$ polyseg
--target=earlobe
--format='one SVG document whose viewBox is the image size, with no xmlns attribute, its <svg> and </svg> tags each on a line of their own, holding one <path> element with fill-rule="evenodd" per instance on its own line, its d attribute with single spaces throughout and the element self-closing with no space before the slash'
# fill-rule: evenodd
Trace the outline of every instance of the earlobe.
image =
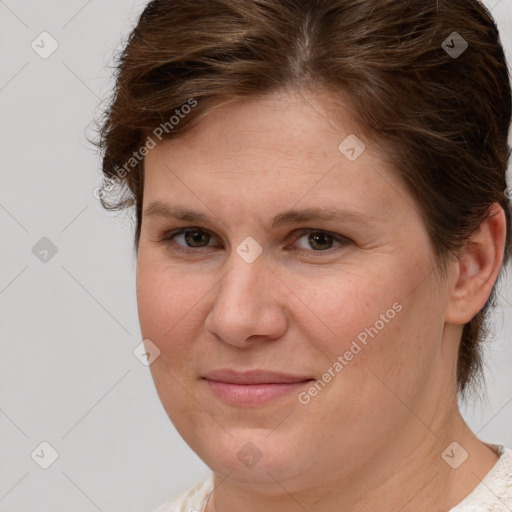
<svg viewBox="0 0 512 512">
<path fill-rule="evenodd" d="M 456 265 L 457 276 L 452 286 L 446 314 L 446 322 L 461 325 L 470 321 L 484 306 L 490 294 L 498 276 L 503 260 L 506 235 L 506 219 L 504 210 L 497 202 L 490 207 L 489 217 L 485 219 L 471 237 L 468 243 L 461 251 Z"/>
</svg>

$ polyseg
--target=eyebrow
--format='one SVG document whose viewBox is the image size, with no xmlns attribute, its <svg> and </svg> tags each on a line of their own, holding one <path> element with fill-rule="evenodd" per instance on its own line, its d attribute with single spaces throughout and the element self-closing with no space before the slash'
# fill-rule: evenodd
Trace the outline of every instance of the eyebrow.
<svg viewBox="0 0 512 512">
<path fill-rule="evenodd" d="M 374 216 L 367 213 L 350 211 L 341 209 L 327 208 L 318 207 L 316 208 L 308 208 L 300 210 L 288 210 L 275 216 L 272 222 L 272 228 L 297 223 L 317 221 L 330 221 L 364 223 L 382 221 L 383 219 Z M 212 222 L 211 218 L 207 215 L 199 211 L 180 207 L 174 207 L 159 201 L 151 202 L 144 210 L 143 217 L 160 217 L 177 219 L 185 221 L 201 223 L 207 224 Z"/>
</svg>

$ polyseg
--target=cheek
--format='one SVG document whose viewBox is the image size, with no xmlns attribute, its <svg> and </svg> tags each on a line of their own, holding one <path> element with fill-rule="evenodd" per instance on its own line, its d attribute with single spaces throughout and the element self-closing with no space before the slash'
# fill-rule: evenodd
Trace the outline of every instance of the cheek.
<svg viewBox="0 0 512 512">
<path fill-rule="evenodd" d="M 143 336 L 156 339 L 165 345 L 167 339 L 174 337 L 174 333 L 178 332 L 185 326 L 198 303 L 203 285 L 198 285 L 199 278 L 184 274 L 177 268 L 171 266 L 162 259 L 151 255 L 150 251 L 142 251 L 139 256 L 137 266 L 137 301 L 140 324 Z"/>
<path fill-rule="evenodd" d="M 193 400 L 193 395 L 188 388 L 190 379 L 196 379 L 197 375 L 186 375 L 187 371 L 192 371 L 200 354 L 195 353 L 196 348 L 193 339 L 196 335 L 192 324 L 198 321 L 197 316 L 200 311 L 198 294 L 200 290 L 189 278 L 180 277 L 180 272 L 139 251 L 137 266 L 137 302 L 140 327 L 143 338 L 151 340 L 160 350 L 160 354 L 149 367 L 157 393 L 166 412 L 179 431 L 188 436 L 195 431 L 201 418 L 202 410 Z"/>
<path fill-rule="evenodd" d="M 321 379 L 327 382 L 332 391 L 327 394 L 350 403 L 357 396 L 355 407 L 359 409 L 368 409 L 369 404 L 388 399 L 392 394 L 386 387 L 412 397 L 426 380 L 434 362 L 443 327 L 442 301 L 436 291 L 431 277 L 418 286 L 426 274 L 423 269 L 397 265 L 386 268 L 359 269 L 322 282 L 316 281 L 314 287 L 304 279 L 302 287 L 297 281 L 296 286 L 308 307 L 307 314 L 296 312 L 294 317 L 303 334 L 314 349 L 318 363 L 316 369 Z"/>
<path fill-rule="evenodd" d="M 218 280 L 218 274 L 211 272 L 185 272 L 179 266 L 170 264 L 168 260 L 148 250 L 139 254 L 137 269 L 137 302 L 140 327 L 143 338 L 151 340 L 160 350 L 160 355 L 150 367 L 154 381 L 163 403 L 169 413 L 181 407 L 185 408 L 189 395 L 184 391 L 183 386 L 188 387 L 198 378 L 198 362 L 204 361 L 204 345 L 200 342 L 203 337 L 205 319 L 215 290 L 215 284 Z"/>
<path fill-rule="evenodd" d="M 171 271 L 157 261 L 153 260 L 143 254 L 139 255 L 137 267 L 137 304 L 140 327 L 143 339 L 149 339 L 160 349 L 160 355 L 150 367 L 158 392 L 162 392 L 162 386 L 169 390 L 176 384 L 170 376 L 175 376 L 177 368 L 183 367 L 191 346 L 187 326 L 194 314 L 193 305 L 198 302 L 194 292 L 194 287 L 186 286 L 179 277 L 179 273 Z"/>
<path fill-rule="evenodd" d="M 389 326 L 398 321 L 400 306 L 401 291 L 395 280 L 388 278 L 390 282 L 386 282 L 381 276 L 387 272 L 380 272 L 376 269 L 360 268 L 355 267 L 349 270 L 339 271 L 325 276 L 313 278 L 309 276 L 299 277 L 289 283 L 290 288 L 294 289 L 299 300 L 293 301 L 294 319 L 310 342 L 318 347 L 325 354 L 329 354 L 332 360 L 349 349 L 355 340 L 364 348 L 365 343 L 377 336 L 381 337 L 385 331 L 389 330 Z"/>
</svg>

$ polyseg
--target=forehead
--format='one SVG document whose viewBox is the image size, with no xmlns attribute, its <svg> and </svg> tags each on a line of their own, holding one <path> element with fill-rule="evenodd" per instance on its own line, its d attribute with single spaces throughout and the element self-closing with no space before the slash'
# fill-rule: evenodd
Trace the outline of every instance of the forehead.
<svg viewBox="0 0 512 512">
<path fill-rule="evenodd" d="M 372 208 L 389 208 L 390 203 L 403 200 L 404 191 L 392 173 L 379 148 L 367 142 L 351 111 L 341 103 L 325 97 L 305 96 L 301 94 L 276 93 L 266 97 L 231 101 L 214 108 L 198 121 L 192 129 L 178 138 L 162 141 L 145 156 L 145 188 L 144 201 L 185 199 L 197 202 L 221 198 L 255 208 L 283 202 L 290 206 L 300 201 L 304 207 L 319 203 L 326 204 L 333 200 L 343 207 L 353 205 L 363 207 L 371 213 Z"/>
<path fill-rule="evenodd" d="M 295 154 L 302 157 L 305 149 L 311 152 L 330 149 L 336 151 L 339 143 L 349 134 L 358 134 L 360 138 L 364 138 L 362 127 L 357 124 L 356 117 L 349 104 L 324 92 L 316 94 L 293 91 L 280 91 L 257 97 L 226 101 L 212 107 L 192 121 L 194 128 L 179 137 L 164 141 L 158 146 L 163 147 L 167 145 L 175 146 L 180 152 L 188 151 L 194 154 L 213 151 L 221 145 L 223 150 L 243 152 L 258 149 L 264 149 L 291 157 Z M 378 148 L 372 147 L 369 151 L 374 151 Z"/>
</svg>

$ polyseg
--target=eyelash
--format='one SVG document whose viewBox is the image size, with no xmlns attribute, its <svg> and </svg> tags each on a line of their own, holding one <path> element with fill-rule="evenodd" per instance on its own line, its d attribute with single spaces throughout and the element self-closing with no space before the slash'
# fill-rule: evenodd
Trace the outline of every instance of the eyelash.
<svg viewBox="0 0 512 512">
<path fill-rule="evenodd" d="M 206 229 L 193 226 L 191 227 L 184 228 L 166 233 L 159 241 L 169 246 L 173 245 L 172 250 L 187 254 L 196 253 L 201 249 L 206 249 L 213 246 L 196 247 L 196 248 L 185 246 L 178 244 L 174 241 L 174 237 L 184 234 L 188 231 L 198 231 L 209 235 L 212 237 L 216 237 L 213 233 Z M 323 250 L 317 250 L 297 249 L 303 253 L 325 253 L 329 254 L 347 245 L 352 241 L 347 238 L 325 230 L 309 228 L 303 228 L 296 234 L 295 242 L 307 234 L 315 233 L 327 235 L 340 245 Z"/>
</svg>

